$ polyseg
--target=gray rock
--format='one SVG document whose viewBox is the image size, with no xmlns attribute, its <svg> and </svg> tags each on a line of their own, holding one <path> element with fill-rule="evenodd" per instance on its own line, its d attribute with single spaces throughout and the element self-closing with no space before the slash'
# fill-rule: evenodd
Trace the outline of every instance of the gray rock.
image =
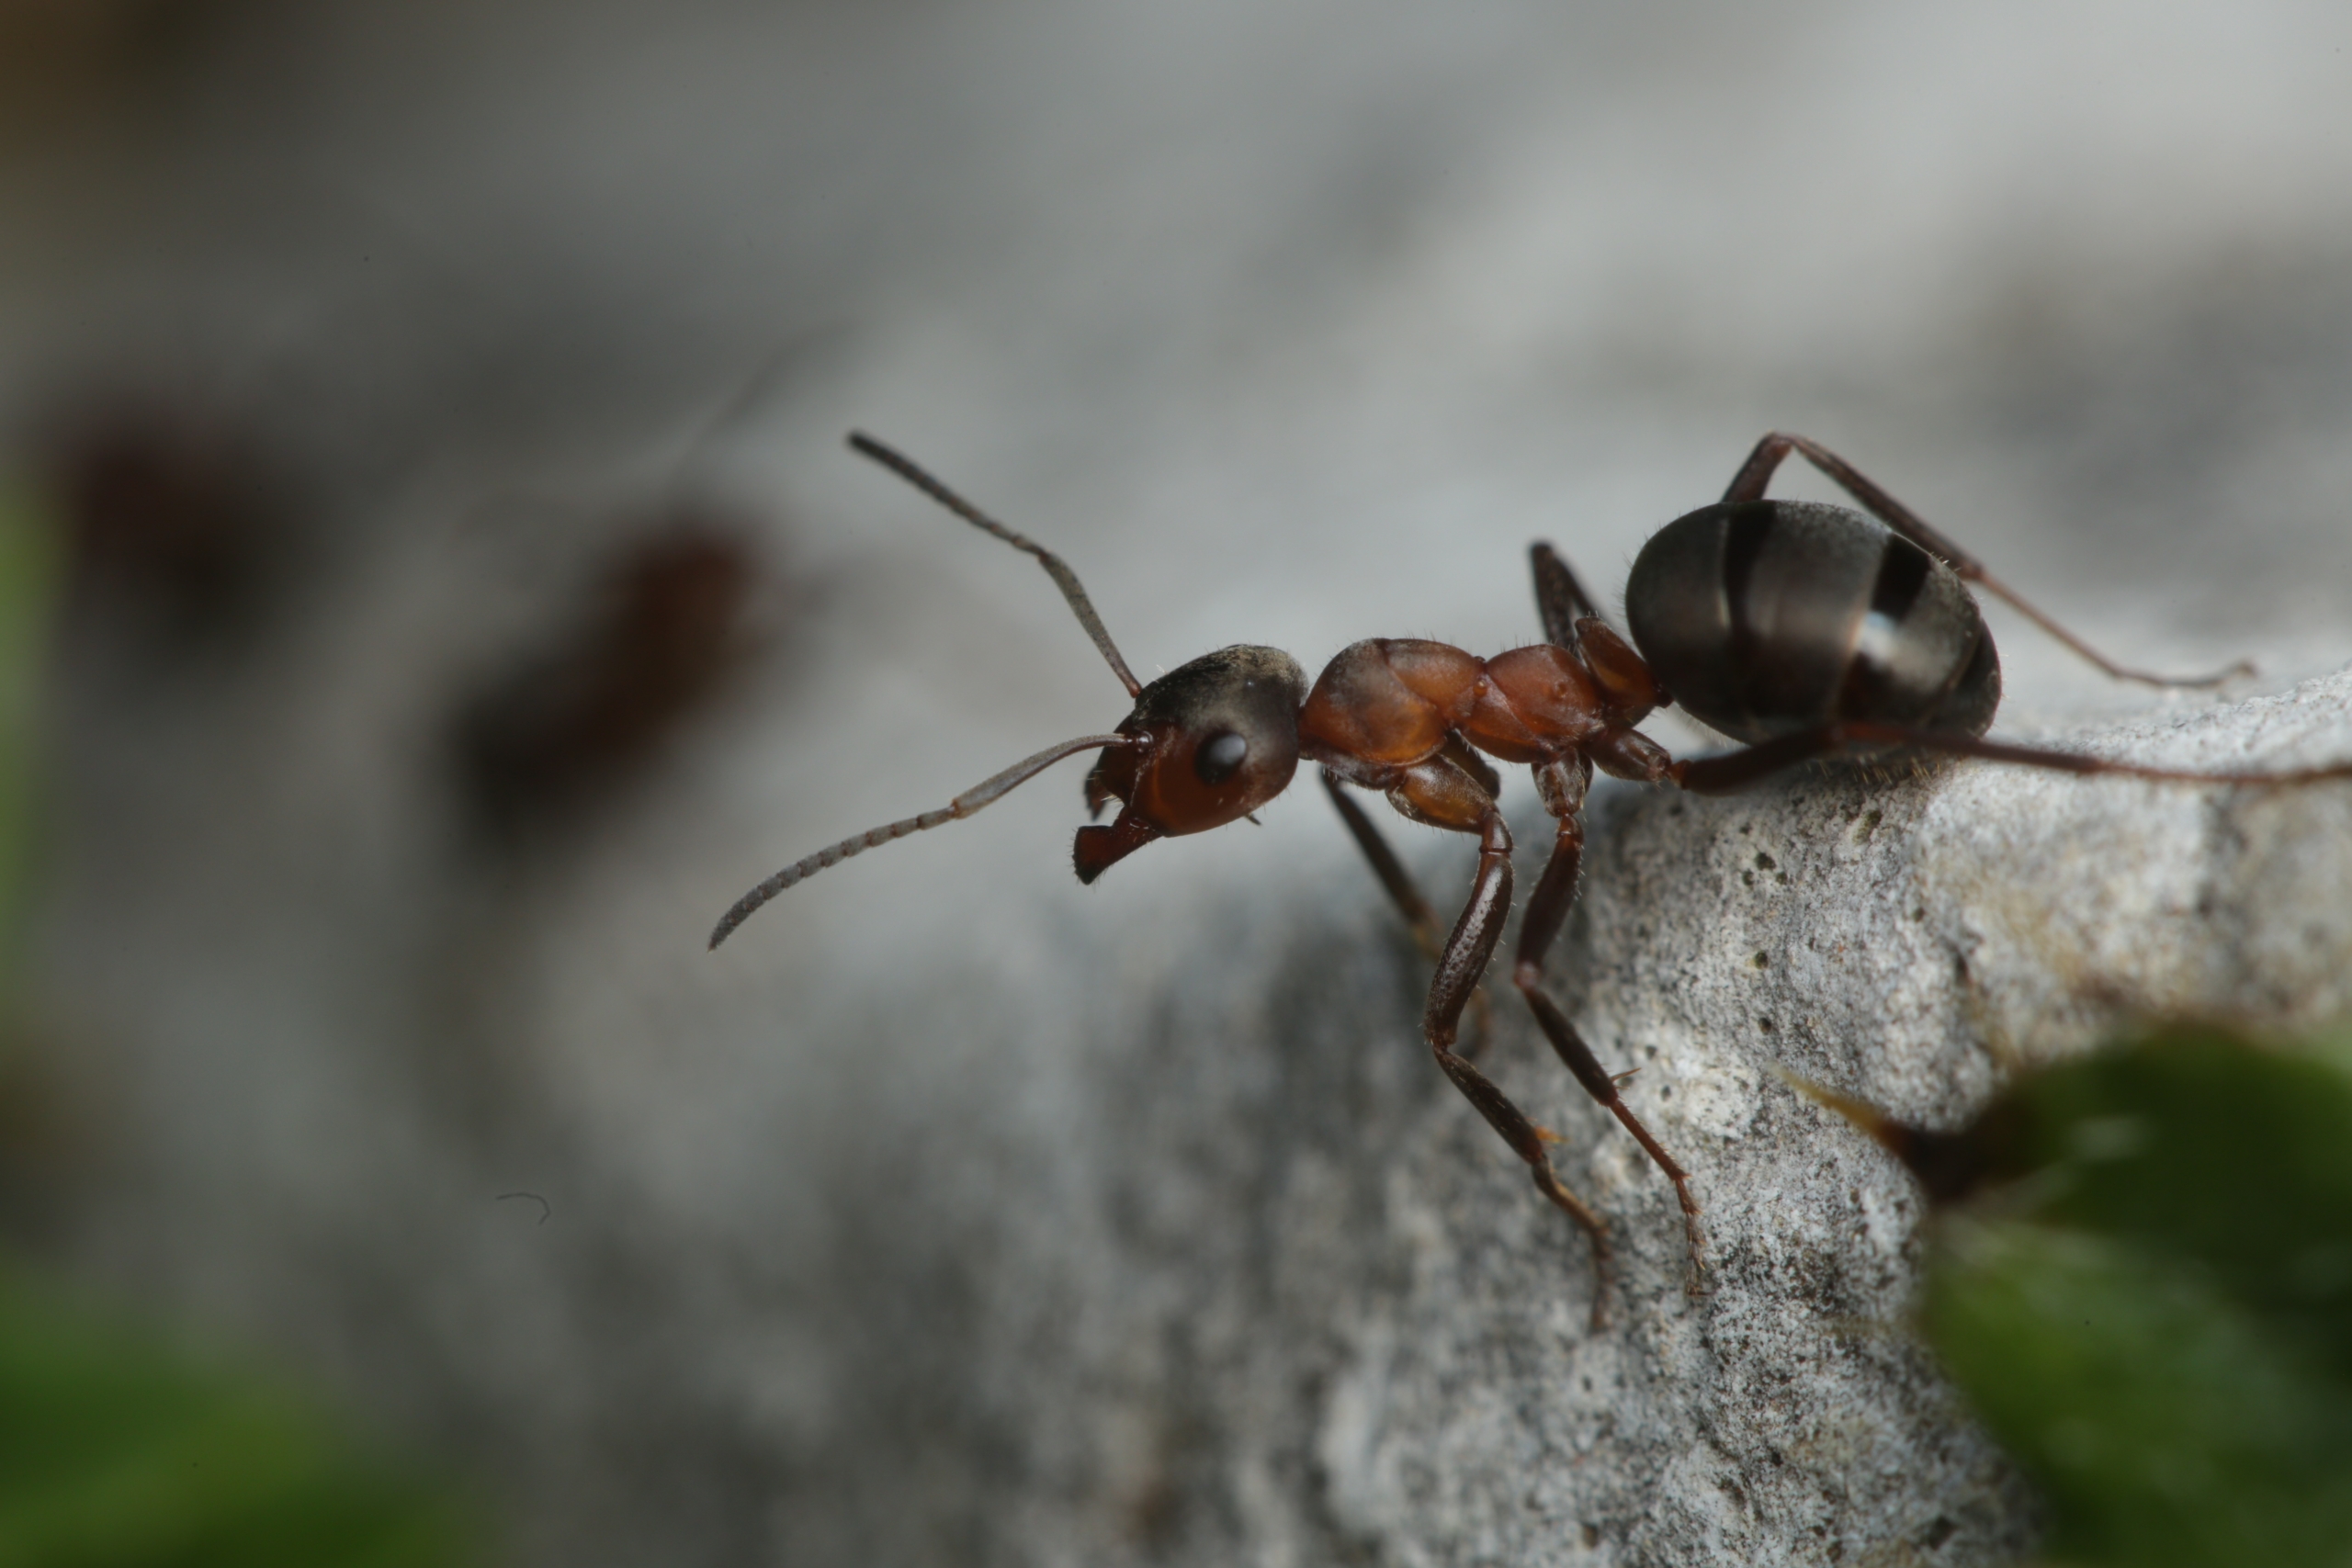
<svg viewBox="0 0 2352 1568">
<path fill-rule="evenodd" d="M 2136 1017 L 2197 1014 L 2290 1029 L 2342 1013 L 2352 943 L 2352 786 L 2275 792 L 2091 781 L 1969 763 L 1899 782 L 1824 773 L 1728 801 L 1612 787 L 1598 802 L 1584 901 L 1564 947 L 1560 986 L 1608 1064 L 1642 1068 L 1630 1094 L 1654 1131 L 1693 1169 L 1708 1214 L 1706 1291 L 1692 1296 L 1668 1189 L 1634 1145 L 1576 1090 L 1507 997 L 1487 1065 L 1532 1112 L 1566 1134 L 1562 1171 L 1615 1225 L 1623 1268 L 1599 1333 L 1585 1321 L 1594 1280 L 1580 1239 L 1528 1190 L 1516 1163 L 1422 1059 L 1416 1032 L 1420 969 L 1370 887 L 1332 879 L 1250 905 L 1238 892 L 1174 939 L 1130 939 L 1127 1010 L 1078 1047 L 1052 1120 L 933 1130 L 908 1146 L 993 1145 L 986 1189 L 930 1194 L 872 1158 L 828 1179 L 868 1268 L 866 1309 L 831 1325 L 826 1356 L 842 1387 L 806 1449 L 826 1477 L 788 1513 L 793 1562 L 860 1552 L 1031 1562 L 1996 1562 L 2030 1545 L 2031 1502 L 1905 1326 L 1923 1215 L 1908 1176 L 1780 1080 L 1794 1073 L 1936 1125 L 1956 1123 L 2021 1065 L 2086 1048 Z M 2061 740 L 2177 766 L 2274 765 L 2352 752 L 2351 671 L 2271 698 Z"/>
</svg>

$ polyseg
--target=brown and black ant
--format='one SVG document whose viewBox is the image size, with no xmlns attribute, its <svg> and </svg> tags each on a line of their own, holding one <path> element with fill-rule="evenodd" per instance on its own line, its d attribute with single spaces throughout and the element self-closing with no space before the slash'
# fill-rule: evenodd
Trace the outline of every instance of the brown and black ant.
<svg viewBox="0 0 2352 1568">
<path fill-rule="evenodd" d="M 1084 787 L 1091 815 L 1116 799 L 1115 818 L 1077 829 L 1073 858 L 1082 884 L 1153 840 L 1204 831 L 1247 816 L 1287 787 L 1302 758 L 1320 763 L 1325 785 L 1385 888 L 1437 961 L 1421 1027 L 1439 1066 L 1530 1169 L 1536 1187 L 1586 1232 L 1596 1264 L 1596 1322 L 1610 1262 L 1606 1224 L 1555 1176 L 1541 1129 L 1455 1047 L 1462 1016 L 1485 975 L 1512 905 L 1512 839 L 1497 801 L 1499 777 L 1480 754 L 1529 766 L 1556 838 L 1524 913 L 1511 977 L 1568 1072 L 1637 1139 L 1677 1191 L 1696 1280 L 1703 1267 L 1700 1211 L 1688 1174 L 1645 1127 L 1544 984 L 1544 961 L 1574 903 L 1583 840 L 1582 811 L 1592 773 L 1709 794 L 1733 793 L 1793 765 L 1851 757 L 1944 754 L 2091 774 L 2206 784 L 2274 785 L 2352 777 L 2352 762 L 2265 774 L 2161 769 L 1983 739 L 2000 699 L 1999 660 L 1969 583 L 1998 595 L 2109 675 L 2159 686 L 2211 686 L 2250 668 L 2175 681 L 2118 667 L 2031 606 L 1899 502 L 1815 441 L 1780 433 L 1761 439 L 1719 502 L 1680 516 L 1646 541 L 1624 592 L 1631 645 L 1602 619 L 1569 567 L 1544 543 L 1531 548 L 1544 642 L 1485 658 L 1430 639 L 1364 639 L 1340 651 L 1310 687 L 1293 658 L 1270 647 L 1229 646 L 1142 685 L 1121 657 L 1075 575 L 1058 557 L 987 516 L 891 447 L 856 433 L 848 443 L 970 523 L 1038 558 L 1136 704 L 1116 731 L 1068 739 L 1006 769 L 938 809 L 867 830 L 793 863 L 744 895 L 715 927 L 713 947 L 780 892 L 864 850 L 970 815 L 1068 756 L 1100 752 Z M 1370 818 L 1345 791 L 1350 786 L 1381 793 L 1408 819 L 1478 837 L 1477 872 L 1464 910 L 1441 944 L 1435 916 Z M 1670 701 L 1744 745 L 1722 755 L 1679 761 L 1634 727 Z M 1802 455 L 1866 509 L 1762 498 L 1770 476 L 1792 452 Z"/>
</svg>

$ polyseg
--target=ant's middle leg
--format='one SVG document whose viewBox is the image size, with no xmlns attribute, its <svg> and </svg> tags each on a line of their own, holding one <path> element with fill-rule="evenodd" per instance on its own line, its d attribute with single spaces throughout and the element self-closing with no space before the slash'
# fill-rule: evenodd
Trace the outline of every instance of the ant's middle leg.
<svg viewBox="0 0 2352 1568">
<path fill-rule="evenodd" d="M 1617 1078 L 1606 1072 L 1572 1022 L 1544 988 L 1545 959 L 1570 911 L 1577 887 L 1583 836 L 1580 814 L 1590 774 L 1589 764 L 1581 759 L 1541 764 L 1534 770 L 1545 808 L 1557 821 L 1555 852 L 1525 908 L 1513 979 L 1562 1062 L 1589 1095 L 1620 1121 L 1672 1183 L 1683 1214 L 1695 1289 L 1704 1270 L 1702 1230 L 1689 1176 L 1631 1111 L 1620 1095 Z"/>
<path fill-rule="evenodd" d="M 1469 897 L 1441 954 L 1424 1015 L 1424 1037 L 1442 1070 L 1530 1170 L 1536 1188 L 1586 1233 L 1597 1272 L 1591 1323 L 1599 1327 L 1610 1273 L 1611 1250 L 1606 1226 L 1598 1215 L 1559 1180 L 1544 1147 L 1547 1137 L 1492 1081 L 1453 1048 L 1462 1013 L 1498 946 L 1511 903 L 1511 836 L 1490 791 L 1441 757 L 1398 772 L 1388 795 L 1401 812 L 1426 824 L 1480 835 L 1478 868 Z"/>
<path fill-rule="evenodd" d="M 1724 754 L 1671 763 L 1666 773 L 1680 787 L 1697 794 L 1732 794 L 1789 768 L 1809 762 L 1894 750 L 1963 757 L 2086 775 L 2117 775 L 2157 782 L 2266 787 L 2290 786 L 2352 778 L 2352 761 L 2271 773 L 2206 772 L 2143 766 L 2081 754 L 1987 740 L 1978 737 L 1861 721 L 1841 721 L 1821 725 Z"/>
<path fill-rule="evenodd" d="M 2169 678 L 2125 668 L 2109 660 L 1989 573 L 1978 560 L 1838 456 L 1807 437 L 1775 431 L 1761 438 L 1723 496 L 1726 503 L 1759 501 L 1773 473 L 1792 451 L 1801 455 L 1893 530 L 1939 558 L 1960 577 L 1998 596 L 2074 652 L 2111 677 L 2162 687 L 2210 687 L 2254 671 L 2251 660 L 2241 660 L 2214 674 L 2193 678 Z"/>
</svg>

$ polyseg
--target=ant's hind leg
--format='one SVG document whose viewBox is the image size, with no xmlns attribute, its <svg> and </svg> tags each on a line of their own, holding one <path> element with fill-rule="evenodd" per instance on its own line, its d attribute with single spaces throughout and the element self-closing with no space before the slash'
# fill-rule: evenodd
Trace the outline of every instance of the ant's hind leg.
<svg viewBox="0 0 2352 1568">
<path fill-rule="evenodd" d="M 2162 687 L 2208 688 L 2253 672 L 2251 660 L 2241 660 L 2214 674 L 2193 678 L 2170 678 L 2125 668 L 2109 660 L 1990 574 L 1979 561 L 1838 456 L 1807 437 L 1775 431 L 1761 438 L 1723 496 L 1726 503 L 1759 501 L 1773 473 L 1792 451 L 1801 455 L 1893 530 L 1942 561 L 1960 577 L 1996 595 L 2068 649 L 2111 677 Z"/>
<path fill-rule="evenodd" d="M 1791 767 L 1891 749 L 1969 758 L 2086 775 L 2116 775 L 2156 782 L 2265 787 L 2292 786 L 2352 778 L 2352 761 L 2270 773 L 2211 772 L 2150 767 L 2075 753 L 1994 741 L 1973 737 L 1857 721 L 1833 722 L 1724 754 L 1669 764 L 1667 774 L 1686 791 L 1710 795 L 1732 794 Z"/>
<path fill-rule="evenodd" d="M 1435 911 L 1371 818 L 1348 793 L 1340 779 L 1327 769 L 1322 774 L 1324 784 L 1349 830 L 1391 900 L 1407 923 L 1417 949 L 1433 964 L 1440 959 L 1444 933 Z M 1473 1019 L 1472 1039 L 1463 1055 L 1474 1058 L 1481 1055 L 1491 1035 L 1491 1010 L 1484 985 L 1474 989 L 1469 1005 Z"/>
<path fill-rule="evenodd" d="M 1545 1134 L 1468 1060 L 1452 1050 L 1462 1013 L 1498 943 L 1511 903 L 1510 834 L 1492 798 L 1470 777 L 1439 760 L 1404 771 L 1396 795 L 1430 824 L 1477 832 L 1480 838 L 1478 868 L 1469 898 L 1441 954 L 1423 1019 L 1424 1037 L 1442 1072 L 1528 1168 L 1537 1190 L 1585 1231 L 1597 1275 L 1590 1323 L 1599 1329 L 1611 1270 L 1611 1250 L 1606 1224 L 1559 1179 L 1549 1160 Z"/>
<path fill-rule="evenodd" d="M 1578 881 L 1583 835 L 1579 813 L 1589 770 L 1576 763 L 1552 762 L 1537 769 L 1546 806 L 1555 813 L 1558 831 L 1553 854 L 1526 907 L 1514 968 L 1514 980 L 1560 1059 L 1589 1094 L 1621 1122 L 1673 1185 L 1683 1215 L 1695 1291 L 1704 1271 L 1702 1231 L 1688 1173 L 1662 1146 L 1621 1098 L 1617 1079 L 1604 1070 L 1575 1026 L 1543 987 L 1546 957 L 1573 905 Z"/>
</svg>

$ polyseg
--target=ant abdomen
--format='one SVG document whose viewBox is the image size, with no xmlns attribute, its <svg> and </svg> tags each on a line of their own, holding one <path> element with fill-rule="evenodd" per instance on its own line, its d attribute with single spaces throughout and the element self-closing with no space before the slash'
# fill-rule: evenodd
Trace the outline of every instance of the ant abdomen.
<svg viewBox="0 0 2352 1568">
<path fill-rule="evenodd" d="M 1628 581 L 1624 606 L 1634 641 L 1658 681 L 1692 716 L 1740 741 L 1758 743 L 1834 721 L 1864 721 L 1973 737 L 1988 728 L 2000 696 L 1998 660 L 1981 613 L 1958 574 L 1926 550 L 1868 516 L 1833 504 L 1764 500 L 1720 503 L 1694 511 L 1665 526 L 1640 551 Z"/>
</svg>

